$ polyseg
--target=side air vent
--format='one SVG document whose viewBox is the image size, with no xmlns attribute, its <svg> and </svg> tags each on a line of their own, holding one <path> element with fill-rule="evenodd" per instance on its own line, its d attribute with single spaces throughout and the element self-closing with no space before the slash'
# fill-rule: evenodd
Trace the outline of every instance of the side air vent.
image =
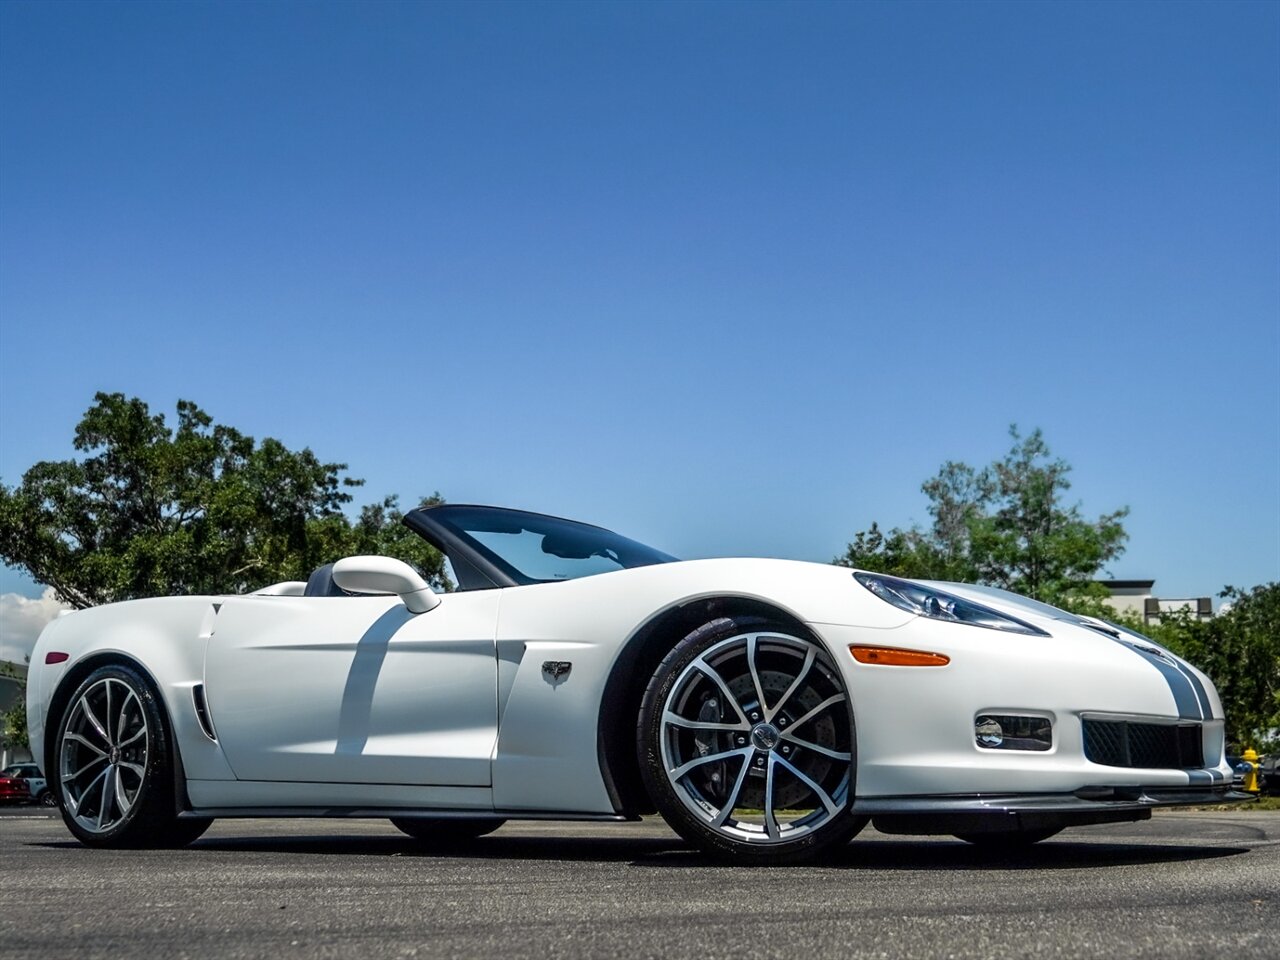
<svg viewBox="0 0 1280 960">
<path fill-rule="evenodd" d="M 210 740 L 216 742 L 217 738 L 210 716 L 205 696 L 204 684 L 196 684 L 192 690 L 193 702 L 196 715 L 203 731 Z"/>
</svg>

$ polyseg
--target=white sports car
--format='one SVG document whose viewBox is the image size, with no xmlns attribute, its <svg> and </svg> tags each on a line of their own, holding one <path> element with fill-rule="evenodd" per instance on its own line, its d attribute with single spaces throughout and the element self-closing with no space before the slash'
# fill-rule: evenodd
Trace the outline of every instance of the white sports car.
<svg viewBox="0 0 1280 960">
<path fill-rule="evenodd" d="M 384 557 L 352 557 L 253 594 L 137 600 L 80 611 L 53 621 L 36 643 L 28 688 L 31 748 L 48 772 L 70 832 L 92 847 L 189 843 L 219 817 L 385 817 L 414 838 L 442 843 L 478 837 L 512 818 L 626 820 L 657 809 L 678 833 L 708 852 L 747 861 L 791 862 L 847 841 L 871 818 L 882 832 L 955 835 L 978 844 L 1029 844 L 1072 825 L 1148 818 L 1152 807 L 1232 800 L 1221 701 L 1206 675 L 1139 635 L 992 588 L 905 580 L 830 565 L 766 559 L 680 561 L 602 528 L 536 514 L 485 506 L 443 505 L 411 511 L 404 522 L 448 556 L 459 590 L 438 595 L 406 564 Z"/>
</svg>

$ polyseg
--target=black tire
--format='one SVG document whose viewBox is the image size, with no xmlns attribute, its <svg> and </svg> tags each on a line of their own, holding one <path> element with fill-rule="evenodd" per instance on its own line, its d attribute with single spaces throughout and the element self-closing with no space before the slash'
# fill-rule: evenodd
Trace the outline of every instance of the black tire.
<svg viewBox="0 0 1280 960">
<path fill-rule="evenodd" d="M 1061 832 L 1062 827 L 1033 830 L 1022 830 L 976 833 L 954 834 L 958 839 L 982 849 L 997 852 L 1015 852 L 1026 849 Z"/>
<path fill-rule="evenodd" d="M 36 804 L 46 807 L 57 807 L 58 803 L 57 799 L 52 790 L 46 788 L 36 798 Z"/>
<path fill-rule="evenodd" d="M 391 823 L 403 833 L 423 843 L 445 847 L 465 844 L 495 831 L 505 823 L 504 818 L 391 818 Z"/>
<path fill-rule="evenodd" d="M 72 693 L 57 726 L 49 788 L 70 832 L 86 846 L 113 848 L 169 848 L 186 845 L 202 834 L 212 821 L 206 818 L 180 818 L 175 785 L 174 744 L 165 711 L 148 679 L 130 665 L 107 665 L 92 672 Z"/>
<path fill-rule="evenodd" d="M 681 640 L 655 670 L 642 699 L 637 736 L 640 769 L 647 791 L 667 823 L 687 841 L 716 858 L 739 863 L 784 864 L 809 861 L 848 842 L 868 821 L 849 812 L 856 775 L 856 744 L 852 707 L 838 669 L 820 641 L 793 628 L 752 617 L 724 618 L 705 624 Z M 800 740 L 787 722 L 820 740 L 824 743 Z M 759 824 L 752 805 L 760 800 Z"/>
</svg>

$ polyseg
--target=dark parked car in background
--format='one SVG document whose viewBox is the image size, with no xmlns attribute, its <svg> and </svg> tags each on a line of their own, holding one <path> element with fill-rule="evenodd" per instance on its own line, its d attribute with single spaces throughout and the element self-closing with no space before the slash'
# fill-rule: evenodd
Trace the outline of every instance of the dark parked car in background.
<svg viewBox="0 0 1280 960">
<path fill-rule="evenodd" d="M 1280 753 L 1273 753 L 1261 758 L 1260 762 L 1261 786 L 1263 792 L 1272 795 L 1280 795 Z"/>
</svg>

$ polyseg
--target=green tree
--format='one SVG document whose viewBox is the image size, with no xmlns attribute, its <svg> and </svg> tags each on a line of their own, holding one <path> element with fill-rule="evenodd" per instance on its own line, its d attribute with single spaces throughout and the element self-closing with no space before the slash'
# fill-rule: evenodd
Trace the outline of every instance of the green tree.
<svg viewBox="0 0 1280 960">
<path fill-rule="evenodd" d="M 1022 437 L 1015 425 L 1010 428 L 1013 445 L 1007 456 L 981 469 L 950 460 L 921 488 L 929 500 L 930 527 L 882 531 L 877 523 L 858 534 L 834 563 L 902 576 L 986 583 L 1049 602 L 1093 610 L 1106 592 L 1091 582 L 1106 563 L 1123 553 L 1126 536 L 1121 522 L 1128 512 L 1126 507 L 1090 520 L 1083 516 L 1079 504 L 1065 505 L 1070 465 L 1053 456 L 1039 429 Z"/>
<path fill-rule="evenodd" d="M 1221 697 L 1227 721 L 1226 736 L 1228 743 L 1239 750 L 1251 745 L 1265 750 L 1267 738 L 1275 739 L 1280 723 L 1280 581 L 1242 590 L 1228 586 L 1219 595 L 1229 601 L 1230 608 L 1209 620 L 1197 620 L 1185 612 L 1164 615 L 1158 624 L 1135 623 L 1131 625 L 1202 669 L 1213 681 Z"/>
<path fill-rule="evenodd" d="M 36 463 L 14 488 L 0 483 L 0 558 L 53 588 L 61 599 L 76 608 L 151 595 L 242 593 L 282 580 L 305 579 L 316 566 L 356 552 L 377 552 L 406 559 L 433 582 L 448 587 L 441 555 L 399 525 L 401 515 L 394 497 L 364 509 L 354 523 L 341 510 L 362 481 L 346 476 L 346 464 L 321 462 L 308 448 L 295 452 L 271 437 L 260 442 L 214 420 L 190 401 L 178 401 L 174 428 L 139 399 L 100 392 L 75 430 L 74 445 L 81 458 Z"/>
</svg>

